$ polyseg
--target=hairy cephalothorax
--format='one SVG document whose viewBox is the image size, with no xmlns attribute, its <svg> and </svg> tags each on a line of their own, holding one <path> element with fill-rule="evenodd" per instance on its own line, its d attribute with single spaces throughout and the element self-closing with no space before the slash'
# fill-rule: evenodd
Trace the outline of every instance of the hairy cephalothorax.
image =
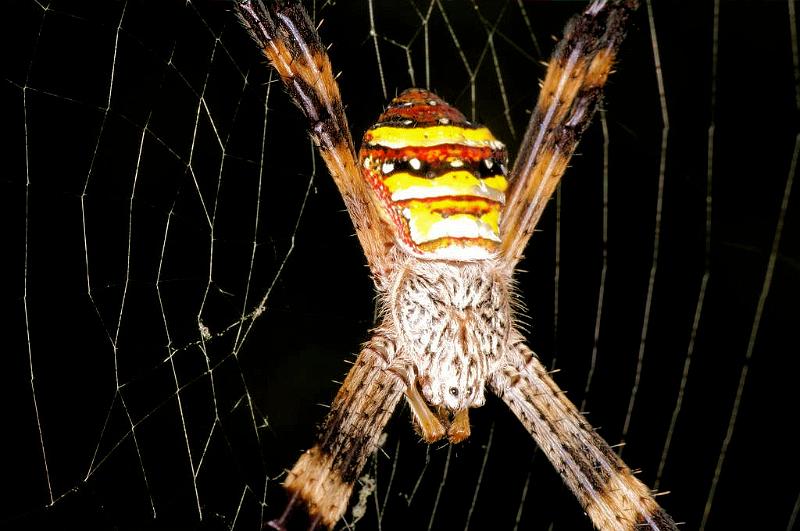
<svg viewBox="0 0 800 531">
<path fill-rule="evenodd" d="M 597 528 L 604 530 L 677 530 L 673 520 L 658 505 L 652 495 L 564 395 L 514 327 L 512 275 L 546 203 L 556 187 L 581 136 L 596 109 L 636 0 L 594 0 L 582 14 L 572 19 L 551 58 L 541 91 L 512 169 L 508 172 L 506 147 L 485 127 L 467 121 L 463 114 L 426 89 L 408 89 L 392 100 L 375 125 L 367 130 L 357 158 L 331 65 L 313 24 L 299 3 L 286 0 L 240 0 L 236 5 L 240 19 L 280 75 L 291 96 L 309 121 L 309 132 L 338 187 L 353 222 L 379 294 L 382 321 L 359 354 L 331 406 L 315 445 L 303 454 L 288 474 L 284 485 L 291 498 L 285 512 L 268 525 L 284 530 L 293 507 L 304 506 L 313 523 L 332 528 L 344 514 L 354 483 L 401 398 L 405 395 L 422 438 L 429 443 L 445 437 L 456 444 L 470 435 L 468 408 L 483 405 L 487 388 L 508 405 L 559 472 Z"/>
<path fill-rule="evenodd" d="M 394 365 L 406 367 L 409 402 L 425 442 L 433 442 L 443 435 L 443 428 L 427 412 L 427 404 L 433 407 L 440 422 L 449 425 L 451 416 L 456 420 L 448 431 L 450 441 L 457 442 L 469 435 L 467 408 L 482 406 L 485 402 L 485 388 L 488 377 L 502 365 L 508 348 L 511 321 L 508 273 L 495 261 L 459 262 L 420 259 L 410 256 L 396 272 L 396 279 L 388 295 L 388 319 L 396 332 L 398 355 Z M 414 395 L 421 390 L 423 402 Z"/>
</svg>

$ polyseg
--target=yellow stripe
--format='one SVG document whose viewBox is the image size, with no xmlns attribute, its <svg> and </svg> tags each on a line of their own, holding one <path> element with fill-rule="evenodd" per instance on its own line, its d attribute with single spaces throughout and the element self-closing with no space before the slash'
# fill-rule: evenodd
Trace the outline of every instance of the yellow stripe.
<svg viewBox="0 0 800 531">
<path fill-rule="evenodd" d="M 499 208 L 494 206 L 480 216 L 467 213 L 457 213 L 451 214 L 446 218 L 430 204 L 421 202 L 413 202 L 407 207 L 412 241 L 418 245 L 445 237 L 464 238 L 464 237 L 499 242 Z M 461 230 L 480 231 L 481 226 L 485 232 L 481 235 L 468 235 L 458 232 Z M 447 228 L 443 227 L 436 231 L 437 225 L 447 224 Z"/>
<path fill-rule="evenodd" d="M 448 188 L 448 192 L 440 195 L 471 195 L 484 196 L 480 192 L 481 188 L 486 187 L 501 193 L 505 192 L 508 186 L 508 182 L 504 176 L 500 175 L 489 177 L 482 179 L 467 171 L 451 171 L 434 178 L 428 178 L 416 176 L 403 172 L 398 172 L 384 179 L 384 184 L 392 194 L 415 187 L 428 188 Z"/>
<path fill-rule="evenodd" d="M 494 149 L 501 149 L 505 146 L 494 137 L 486 127 L 471 129 L 450 125 L 448 126 L 413 127 L 412 128 L 380 127 L 367 131 L 365 141 L 371 144 L 378 144 L 387 148 L 396 149 L 408 147 L 418 147 L 423 148 L 443 144 L 459 144 L 471 147 L 484 147 L 488 146 Z"/>
<path fill-rule="evenodd" d="M 484 223 L 490 226 L 492 230 L 497 236 L 499 241 L 499 220 L 500 208 L 492 208 L 487 212 L 481 216 L 480 215 L 480 220 Z"/>
</svg>

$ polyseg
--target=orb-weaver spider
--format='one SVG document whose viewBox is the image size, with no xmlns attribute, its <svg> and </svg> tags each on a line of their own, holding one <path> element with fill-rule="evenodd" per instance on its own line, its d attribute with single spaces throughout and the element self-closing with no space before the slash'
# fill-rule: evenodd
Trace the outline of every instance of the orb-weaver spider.
<svg viewBox="0 0 800 531">
<path fill-rule="evenodd" d="M 360 153 L 356 154 L 329 58 L 308 15 L 298 3 L 286 1 L 239 0 L 236 5 L 239 18 L 279 74 L 291 96 L 310 122 L 309 130 L 345 202 L 370 268 L 379 297 L 381 320 L 355 362 L 332 405 L 315 446 L 301 456 L 284 483 L 292 499 L 282 517 L 269 524 L 282 529 L 292 507 L 303 504 L 315 524 L 333 527 L 344 513 L 353 485 L 401 397 L 405 395 L 422 438 L 429 443 L 446 437 L 455 444 L 470 435 L 468 409 L 484 404 L 486 387 L 505 401 L 555 466 L 597 528 L 605 530 L 678 529 L 650 493 L 557 387 L 515 326 L 513 272 L 537 223 L 598 103 L 636 0 L 596 0 L 570 22 L 550 61 L 542 89 L 513 168 L 508 174 L 506 147 L 485 128 L 468 122 L 464 115 L 427 90 L 411 88 L 398 96 L 365 135 Z"/>
</svg>

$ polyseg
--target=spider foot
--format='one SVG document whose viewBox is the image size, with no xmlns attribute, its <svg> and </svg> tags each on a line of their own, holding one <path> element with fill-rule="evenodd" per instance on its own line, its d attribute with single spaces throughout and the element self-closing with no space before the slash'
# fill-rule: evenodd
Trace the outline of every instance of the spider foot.
<svg viewBox="0 0 800 531">
<path fill-rule="evenodd" d="M 287 523 L 285 518 L 286 514 L 285 514 L 279 518 L 271 520 L 263 524 L 262 528 L 273 529 L 277 531 L 288 531 Z M 315 531 L 318 527 L 321 521 L 321 516 L 317 516 L 309 520 L 308 531 Z"/>
<path fill-rule="evenodd" d="M 291 492 L 291 495 L 283 512 L 280 517 L 267 521 L 262 525 L 262 529 L 272 529 L 278 531 L 287 531 L 291 528 L 294 529 L 300 523 L 295 520 L 305 518 L 308 525 L 308 531 L 314 531 L 320 526 L 322 519 L 321 514 L 310 514 L 306 503 L 302 501 L 301 495 L 298 491 Z"/>
<path fill-rule="evenodd" d="M 271 520 L 265 523 L 262 527 L 265 528 L 274 529 L 278 531 L 287 531 L 283 518 L 279 518 L 277 519 Z"/>
<path fill-rule="evenodd" d="M 287 521 L 297 502 L 297 494 L 293 492 L 293 494 L 288 502 L 286 507 L 280 517 L 266 522 L 262 525 L 262 529 L 273 529 L 279 531 L 287 531 Z"/>
</svg>

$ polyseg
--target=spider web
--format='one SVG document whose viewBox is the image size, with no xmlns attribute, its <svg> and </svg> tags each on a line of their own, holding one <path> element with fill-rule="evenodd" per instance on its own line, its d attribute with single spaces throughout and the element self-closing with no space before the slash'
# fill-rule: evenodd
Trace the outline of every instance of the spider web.
<svg viewBox="0 0 800 531">
<path fill-rule="evenodd" d="M 373 295 L 363 257 L 331 180 L 316 157 L 297 113 L 234 18 L 229 2 L 71 2 L 7 1 L 2 24 L 2 125 L 4 144 L 2 188 L 4 344 L 2 374 L 4 493 L 0 498 L 0 528 L 255 529 L 282 510 L 281 474 L 313 440 L 314 429 L 373 320 Z M 796 529 L 800 504 L 796 386 L 800 242 L 795 177 L 800 140 L 797 19 L 793 2 L 718 2 L 700 6 L 691 2 L 642 5 L 607 92 L 605 110 L 588 132 L 530 247 L 519 278 L 533 348 L 548 365 L 561 370 L 556 379 L 611 444 L 624 441 L 623 457 L 647 483 L 670 493 L 658 499 L 688 529 Z M 332 52 L 355 136 L 364 131 L 390 96 L 410 85 L 428 86 L 517 148 L 554 40 L 581 2 L 362 1 L 308 6 Z M 361 529 L 589 529 L 580 508 L 522 428 L 496 399 L 473 413 L 473 436 L 460 446 L 420 444 L 403 409 L 392 419 L 383 446 L 365 470 L 344 526 Z"/>
</svg>

